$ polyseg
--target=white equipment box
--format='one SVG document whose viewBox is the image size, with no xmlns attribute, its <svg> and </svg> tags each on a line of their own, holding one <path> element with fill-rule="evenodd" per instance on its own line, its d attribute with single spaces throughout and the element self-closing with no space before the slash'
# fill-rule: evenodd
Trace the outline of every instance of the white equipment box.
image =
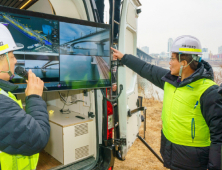
<svg viewBox="0 0 222 170">
<path fill-rule="evenodd" d="M 67 114 L 61 114 L 60 109 L 54 106 L 48 106 L 47 110 L 49 114 L 49 121 L 51 128 L 49 141 L 45 149 L 46 152 L 65 165 L 70 163 L 75 162 L 87 157 L 92 156 L 95 152 L 93 146 L 95 146 L 92 139 L 96 137 L 91 134 L 96 134 L 93 128 L 93 119 L 90 119 L 78 113 L 74 112 Z M 50 113 L 49 110 L 54 111 L 54 113 Z M 78 116 L 82 117 L 85 119 L 78 118 Z"/>
</svg>

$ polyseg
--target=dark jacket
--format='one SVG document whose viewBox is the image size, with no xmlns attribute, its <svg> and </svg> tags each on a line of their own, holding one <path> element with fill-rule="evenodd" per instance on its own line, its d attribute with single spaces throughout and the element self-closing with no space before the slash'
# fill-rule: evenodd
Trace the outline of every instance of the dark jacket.
<svg viewBox="0 0 222 170">
<path fill-rule="evenodd" d="M 48 141 L 50 134 L 50 128 L 49 121 L 46 104 L 40 96 L 36 95 L 31 95 L 26 98 L 26 112 L 14 101 L 8 97 L 4 95 L 0 94 L 0 151 L 10 154 L 19 154 L 23 155 L 28 156 L 38 153 L 45 147 Z M 8 82 L 0 79 L 0 88 L 7 92 L 15 90 L 18 86 Z"/>
<path fill-rule="evenodd" d="M 222 98 L 218 91 L 219 87 L 215 85 L 208 88 L 202 95 L 200 99 L 201 111 L 204 118 L 210 130 L 211 146 L 209 147 L 193 147 L 178 145 L 173 143 L 166 139 L 162 132 L 161 141 L 161 148 L 160 152 L 164 160 L 164 166 L 171 169 L 176 170 L 206 170 L 207 168 L 210 170 L 220 170 L 221 164 L 221 156 L 222 134 Z M 125 55 L 122 59 L 122 63 L 131 69 L 157 86 L 163 89 L 165 82 L 167 82 L 178 88 L 182 87 L 201 78 L 205 78 L 213 80 L 213 71 L 211 66 L 206 62 L 202 60 L 198 65 L 198 68 L 192 75 L 185 79 L 179 84 L 177 82 L 177 76 L 171 75 L 169 70 L 156 66 L 152 65 L 141 60 L 131 55 Z"/>
</svg>

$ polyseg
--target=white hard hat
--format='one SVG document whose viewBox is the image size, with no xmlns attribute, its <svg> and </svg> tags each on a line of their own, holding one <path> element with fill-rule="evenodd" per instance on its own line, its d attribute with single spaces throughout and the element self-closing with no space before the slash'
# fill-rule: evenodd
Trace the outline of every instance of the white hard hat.
<svg viewBox="0 0 222 170">
<path fill-rule="evenodd" d="M 171 48 L 171 52 L 183 54 L 191 54 L 202 55 L 202 50 L 200 41 L 196 38 L 192 36 L 188 35 L 182 35 L 184 36 L 177 37 L 174 41 Z"/>
<path fill-rule="evenodd" d="M 0 55 L 8 52 L 18 50 L 24 48 L 24 45 L 17 43 L 16 44 L 11 34 L 7 28 L 7 27 L 2 24 L 0 24 Z"/>
</svg>

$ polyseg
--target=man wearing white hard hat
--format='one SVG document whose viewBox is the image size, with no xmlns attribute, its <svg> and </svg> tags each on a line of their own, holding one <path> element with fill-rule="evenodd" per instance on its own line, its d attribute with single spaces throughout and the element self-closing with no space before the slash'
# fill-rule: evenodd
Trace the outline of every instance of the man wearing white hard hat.
<svg viewBox="0 0 222 170">
<path fill-rule="evenodd" d="M 23 170 L 36 169 L 37 164 L 39 156 L 39 152 L 44 148 L 48 141 L 50 132 L 50 128 L 48 119 L 47 108 L 46 104 L 41 98 L 43 90 L 44 83 L 29 70 L 28 75 L 27 87 L 25 92 L 26 96 L 26 112 L 22 109 L 22 105 L 21 101 L 16 99 L 16 97 L 10 91 L 16 90 L 18 86 L 9 82 L 14 76 L 14 71 L 15 65 L 17 61 L 13 53 L 14 50 L 22 49 L 23 45 L 15 43 L 13 38 L 10 32 L 4 25 L 0 24 L 0 170 L 12 170 L 16 169 L 19 170 Z"/>
<path fill-rule="evenodd" d="M 165 69 L 145 62 L 131 55 L 123 54 L 117 50 L 113 49 L 113 57 L 114 59 L 118 58 L 125 65 L 160 88 L 164 90 L 164 94 L 162 114 L 161 118 L 162 118 L 163 127 L 161 133 L 161 147 L 160 151 L 164 161 L 164 166 L 173 170 L 220 170 L 221 166 L 222 125 L 222 98 L 218 92 L 219 86 L 213 81 L 214 77 L 212 67 L 206 62 L 201 60 L 202 50 L 200 42 L 196 37 L 185 35 L 177 38 L 173 43 L 171 49 L 170 70 Z"/>
</svg>

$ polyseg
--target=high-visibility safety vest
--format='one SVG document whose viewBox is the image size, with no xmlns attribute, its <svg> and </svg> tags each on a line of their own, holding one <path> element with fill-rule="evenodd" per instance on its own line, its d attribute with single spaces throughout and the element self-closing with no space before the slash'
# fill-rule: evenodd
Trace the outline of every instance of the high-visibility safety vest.
<svg viewBox="0 0 222 170">
<path fill-rule="evenodd" d="M 210 140 L 210 134 L 208 125 L 207 125 L 203 116 L 201 112 L 200 103 L 200 99 L 203 93 L 210 87 L 217 84 L 213 81 L 208 79 L 200 79 L 187 85 L 183 87 L 176 88 L 176 87 L 167 82 L 165 83 L 164 88 L 164 97 L 163 104 L 162 117 L 161 115 L 163 126 L 163 133 L 166 138 L 173 143 L 180 145 L 196 147 L 203 147 L 210 146 L 211 141 Z"/>
<path fill-rule="evenodd" d="M 15 155 L 11 155 L 0 151 L 0 160 L 1 170 L 31 170 L 36 169 L 36 168 L 38 161 L 39 157 L 39 153 L 36 154 L 31 156 Z M 0 88 L 0 94 L 2 94 L 10 98 L 16 102 L 23 109 L 21 100 L 17 100 L 15 96 L 11 93 L 10 92 L 6 93 L 5 91 Z"/>
</svg>

